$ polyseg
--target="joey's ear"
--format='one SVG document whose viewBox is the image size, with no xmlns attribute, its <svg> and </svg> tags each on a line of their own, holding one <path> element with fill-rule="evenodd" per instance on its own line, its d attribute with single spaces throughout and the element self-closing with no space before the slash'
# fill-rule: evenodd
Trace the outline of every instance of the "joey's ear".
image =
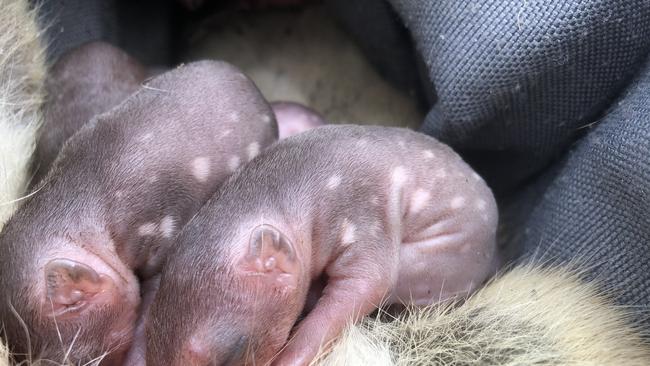
<svg viewBox="0 0 650 366">
<path fill-rule="evenodd" d="M 247 253 L 243 261 L 243 269 L 247 272 L 257 275 L 261 275 L 270 282 L 281 287 L 296 288 L 299 276 L 300 266 L 293 243 L 282 233 L 276 228 L 270 225 L 260 225 L 254 229 L 251 235 Z"/>
<path fill-rule="evenodd" d="M 105 301 L 106 297 L 97 295 L 113 288 L 114 284 L 111 278 L 105 275 L 100 275 L 90 267 L 82 263 L 67 259 L 54 259 L 46 264 L 44 269 L 46 284 L 46 308 L 52 308 L 52 315 L 56 316 L 73 315 L 82 310 L 88 307 L 89 304 Z"/>
</svg>

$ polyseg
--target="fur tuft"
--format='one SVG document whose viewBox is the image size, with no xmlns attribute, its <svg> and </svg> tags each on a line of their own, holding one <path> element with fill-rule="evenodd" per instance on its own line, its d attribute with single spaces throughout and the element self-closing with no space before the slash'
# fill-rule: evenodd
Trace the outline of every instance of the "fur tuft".
<svg viewBox="0 0 650 366">
<path fill-rule="evenodd" d="M 411 310 L 409 314 L 388 322 L 370 318 L 360 325 L 349 327 L 344 336 L 314 364 L 321 366 L 358 365 L 595 365 L 650 365 L 650 348 L 631 325 L 623 308 L 611 305 L 610 300 L 597 291 L 596 285 L 582 282 L 579 275 L 565 269 L 544 269 L 532 266 L 519 266 L 494 280 L 462 304 L 433 307 L 423 310 Z"/>
<path fill-rule="evenodd" d="M 7 347 L 2 343 L 0 343 L 0 365 L 4 366 L 8 366 L 9 364 L 9 353 Z"/>
<path fill-rule="evenodd" d="M 41 109 L 44 97 L 43 92 L 43 84 L 46 73 L 45 58 L 45 51 L 40 38 L 41 34 L 37 25 L 35 11 L 29 9 L 27 0 L 0 0 L 0 177 L 0 229 L 16 207 L 26 189 L 29 179 L 29 167 L 42 114 Z M 0 342 L 0 366 L 9 365 L 10 355 L 6 346 Z"/>
<path fill-rule="evenodd" d="M 28 8 L 28 2 L 24 0 L 0 0 L 0 73 L 0 228 L 13 211 L 24 192 L 29 180 L 29 165 L 34 150 L 37 131 L 41 121 L 41 107 L 44 99 L 43 84 L 46 72 L 44 47 L 41 42 L 41 34 L 37 25 L 35 11 Z"/>
</svg>

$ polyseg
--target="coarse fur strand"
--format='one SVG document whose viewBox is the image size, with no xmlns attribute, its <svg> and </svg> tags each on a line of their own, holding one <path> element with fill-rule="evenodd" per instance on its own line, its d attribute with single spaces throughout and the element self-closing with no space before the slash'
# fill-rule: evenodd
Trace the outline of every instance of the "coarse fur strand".
<svg viewBox="0 0 650 366">
<path fill-rule="evenodd" d="M 41 122 L 42 114 L 41 109 L 44 98 L 43 84 L 46 73 L 45 52 L 41 38 L 41 32 L 36 21 L 36 10 L 30 10 L 27 0 L 0 0 L 0 73 L 0 228 L 12 213 L 23 196 L 29 180 L 29 165 L 34 149 L 37 132 Z M 4 344 L 0 343 L 0 365 L 4 366 L 9 364 L 10 355 Z"/>
<path fill-rule="evenodd" d="M 36 12 L 29 9 L 27 0 L 0 0 L 0 73 L 0 230 L 23 196 L 29 180 L 29 165 L 34 150 L 36 135 L 41 121 L 43 97 L 43 85 L 46 72 L 44 47 L 41 42 L 41 32 L 36 22 Z M 9 365 L 10 354 L 4 344 L 0 342 L 0 366 Z"/>
<path fill-rule="evenodd" d="M 496 278 L 461 304 L 449 304 L 422 310 L 415 310 L 390 322 L 368 317 L 363 324 L 349 327 L 343 337 L 334 345 L 329 353 L 324 353 L 312 364 L 320 366 L 365 365 L 457 365 L 502 365 L 506 366 L 575 365 L 650 365 L 650 345 L 644 342 L 639 332 L 630 322 L 627 310 L 613 305 L 609 297 L 599 291 L 596 283 L 586 283 L 581 280 L 579 271 L 556 267 L 552 268 L 532 265 L 520 265 Z"/>
<path fill-rule="evenodd" d="M 41 39 L 41 34 L 36 22 L 36 12 L 28 8 L 28 2 L 24 0 L 0 0 L 0 73 L 0 228 L 13 211 L 23 195 L 29 180 L 29 165 L 34 150 L 36 135 L 41 122 L 42 113 L 41 108 L 44 97 L 43 84 L 46 73 L 45 54 Z"/>
</svg>

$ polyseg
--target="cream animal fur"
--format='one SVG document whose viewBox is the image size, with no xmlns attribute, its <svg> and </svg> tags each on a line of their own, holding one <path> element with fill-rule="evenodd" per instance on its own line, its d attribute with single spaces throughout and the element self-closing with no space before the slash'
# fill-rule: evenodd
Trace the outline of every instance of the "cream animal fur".
<svg viewBox="0 0 650 366">
<path fill-rule="evenodd" d="M 582 282 L 576 273 L 561 268 L 545 269 L 528 266 L 520 266 L 506 273 L 475 294 L 461 305 L 433 308 L 421 311 L 415 311 L 408 316 L 387 323 L 368 318 L 364 324 L 350 328 L 329 354 L 324 354 L 315 365 L 323 366 L 364 365 L 487 365 L 527 366 L 540 365 L 620 365 L 633 366 L 650 365 L 650 348 L 627 321 L 626 310 L 613 306 L 605 296 L 597 291 L 595 285 Z"/>
<path fill-rule="evenodd" d="M 271 101 L 295 101 L 314 108 L 330 123 L 369 123 L 383 125 L 395 125 L 416 128 L 424 117 L 412 98 L 398 90 L 380 76 L 363 55 L 361 51 L 348 35 L 338 27 L 336 22 L 323 6 L 313 6 L 297 12 L 281 12 L 230 14 L 226 16 L 217 16 L 203 24 L 197 24 L 197 31 L 186 59 L 191 60 L 207 58 L 221 59 L 235 64 L 256 83 L 266 98 Z M 209 24 L 219 24 L 210 28 Z"/>
<path fill-rule="evenodd" d="M 28 10 L 26 0 L 0 0 L 0 173 L 0 228 L 11 213 L 23 194 L 29 178 L 28 167 L 34 148 L 35 138 L 41 119 L 41 106 L 43 99 L 43 80 L 45 75 L 44 52 L 40 39 L 34 12 Z"/>
<path fill-rule="evenodd" d="M 41 120 L 41 106 L 43 99 L 43 82 L 45 74 L 44 51 L 40 39 L 34 12 L 28 10 L 27 2 L 22 0 L 0 0 L 0 205 L 0 228 L 13 211 L 24 193 L 28 180 L 28 168 L 35 144 L 36 133 Z M 0 365 L 4 366 L 8 364 L 9 355 L 4 345 L 0 343 Z"/>
</svg>

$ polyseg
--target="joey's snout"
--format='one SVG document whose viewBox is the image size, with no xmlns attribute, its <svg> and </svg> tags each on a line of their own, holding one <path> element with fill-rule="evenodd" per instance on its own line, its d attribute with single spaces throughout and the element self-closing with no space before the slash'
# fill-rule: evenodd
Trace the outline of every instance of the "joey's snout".
<svg viewBox="0 0 650 366">
<path fill-rule="evenodd" d="M 242 229 L 238 226 L 231 227 L 219 226 L 222 231 L 210 239 L 201 241 L 196 239 L 215 226 L 200 221 L 205 217 L 199 215 L 178 237 L 179 247 L 196 249 L 203 244 L 211 250 L 218 249 L 213 255 L 198 255 L 194 252 L 179 252 L 172 257 L 163 271 L 159 288 L 151 308 L 146 325 L 147 351 L 147 365 L 192 365 L 197 366 L 220 365 L 265 365 L 270 363 L 283 347 L 303 307 L 309 283 L 303 264 L 301 253 L 294 240 L 282 230 L 268 223 L 250 225 L 250 229 Z M 225 250 L 227 242 L 232 246 Z"/>
<path fill-rule="evenodd" d="M 251 300 L 248 304 L 239 305 L 216 306 L 208 313 L 199 312 L 194 309 L 186 308 L 189 315 L 195 318 L 191 320 L 187 318 L 178 322 L 172 321 L 165 324 L 160 323 L 160 319 L 151 317 L 152 324 L 159 324 L 160 328 L 156 333 L 152 333 L 154 327 L 147 327 L 147 360 L 146 365 L 203 366 L 232 365 L 267 365 L 279 352 L 287 340 L 296 317 L 282 313 L 280 307 L 255 306 Z M 166 332 L 162 329 L 173 329 Z"/>
</svg>

